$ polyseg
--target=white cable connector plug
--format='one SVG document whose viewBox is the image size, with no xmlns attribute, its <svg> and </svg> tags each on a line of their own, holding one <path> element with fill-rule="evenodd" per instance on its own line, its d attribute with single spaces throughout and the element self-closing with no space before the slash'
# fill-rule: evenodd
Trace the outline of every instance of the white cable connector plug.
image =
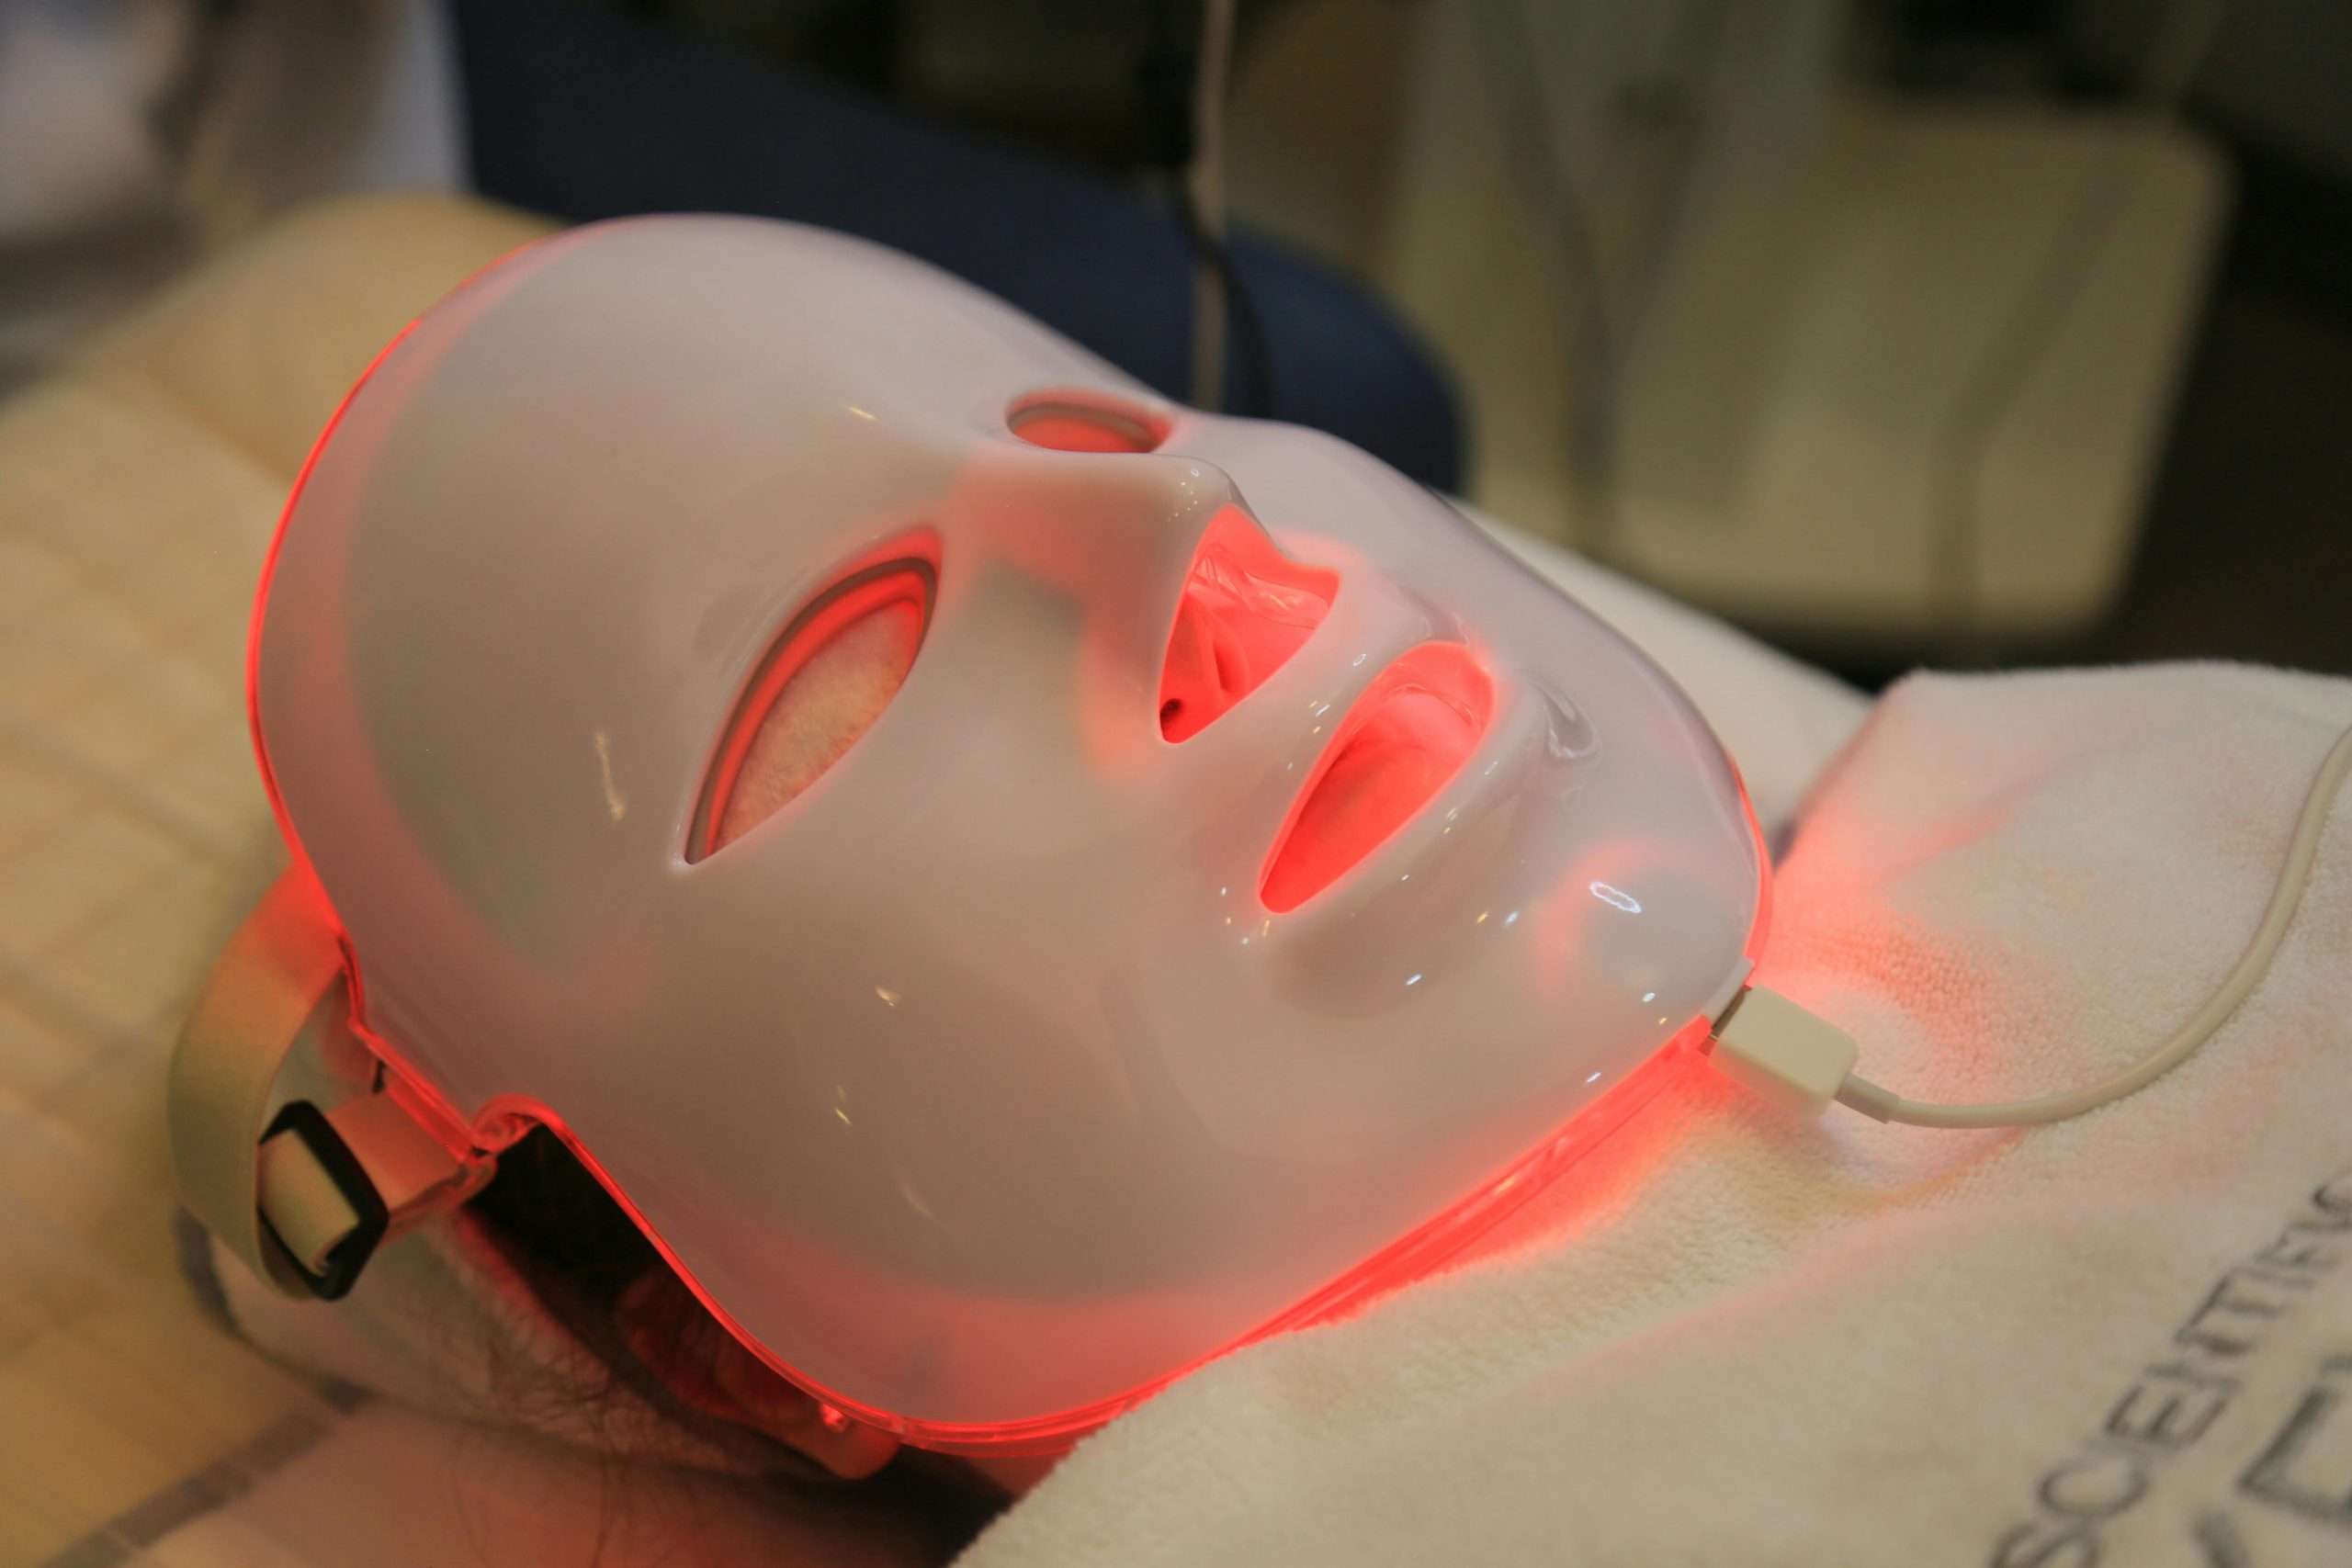
<svg viewBox="0 0 2352 1568">
<path fill-rule="evenodd" d="M 1719 1070 L 1784 1110 L 1803 1115 L 1820 1115 L 1847 1082 L 1859 1058 L 1859 1046 L 1851 1036 L 1775 991 L 1758 986 L 1744 988 L 1713 1028 L 1713 1060 Z"/>
<path fill-rule="evenodd" d="M 1775 992 L 1754 986 L 1742 990 L 1713 1025 L 1712 1058 L 1724 1073 L 1789 1110 L 1818 1115 L 1832 1100 L 1882 1122 L 1955 1129 L 2036 1126 L 2073 1118 L 2135 1093 L 2187 1060 L 2228 1020 L 2266 974 L 2286 935 L 2312 873 L 2321 837 L 2335 795 L 2352 770 L 2352 727 L 2334 743 L 2309 788 L 2289 841 L 2269 902 L 2235 965 L 2206 1000 L 2165 1042 L 2131 1068 L 2080 1089 L 2017 1101 L 1953 1105 L 1911 1100 L 1853 1073 L 1860 1051 L 1852 1036 Z"/>
</svg>

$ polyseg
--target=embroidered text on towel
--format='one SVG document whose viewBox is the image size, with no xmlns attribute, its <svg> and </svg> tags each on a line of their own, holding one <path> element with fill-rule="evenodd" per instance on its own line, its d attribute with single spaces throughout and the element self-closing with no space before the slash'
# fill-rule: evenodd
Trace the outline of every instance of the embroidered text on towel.
<svg viewBox="0 0 2352 1568">
<path fill-rule="evenodd" d="M 2037 1517 L 2008 1530 L 1993 1545 L 1990 1568 L 2089 1568 L 2100 1560 L 2099 1531 L 2146 1496 L 2157 1465 L 2198 1443 L 2236 1395 L 2244 1382 L 2238 1371 L 2314 1286 L 2352 1255 L 2352 1169 L 2324 1181 L 2273 1240 L 2228 1269 L 2173 1335 L 2169 1349 L 2142 1371 L 2081 1450 L 2045 1472 L 2036 1486 Z M 2297 1462 L 2314 1450 L 2314 1434 L 2324 1420 L 2352 1420 L 2352 1369 L 2331 1360 L 2286 1424 L 2238 1481 L 2241 1494 L 2288 1508 L 2324 1526 L 2352 1529 L 2352 1486 L 2300 1473 Z M 2214 1514 L 2199 1522 L 2199 1545 L 2210 1560 L 2229 1563 L 2235 1534 L 2225 1515 Z"/>
</svg>

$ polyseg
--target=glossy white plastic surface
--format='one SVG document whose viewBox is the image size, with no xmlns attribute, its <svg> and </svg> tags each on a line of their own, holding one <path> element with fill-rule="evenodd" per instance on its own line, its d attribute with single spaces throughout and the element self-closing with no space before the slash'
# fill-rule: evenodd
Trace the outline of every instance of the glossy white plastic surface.
<svg viewBox="0 0 2352 1568">
<path fill-rule="evenodd" d="M 1335 439 L 1170 406 L 1002 304 L 894 253 L 780 223 L 681 217 L 590 227 L 520 252 L 422 318 L 355 392 L 295 493 L 256 622 L 255 727 L 284 818 L 345 929 L 366 1026 L 385 1055 L 496 1142 L 517 1113 L 558 1123 L 748 1344 L 844 1409 L 944 1444 L 1017 1440 L 1109 1408 L 1243 1338 L 1418 1227 L 1456 1213 L 1740 984 L 1766 874 L 1735 772 L 1688 701 L 1631 645 L 1484 540 L 1441 500 Z M 910 558 L 935 563 L 935 604 L 906 683 L 853 750 L 775 816 L 706 858 L 688 849 L 724 730 L 778 637 L 810 601 L 862 567 Z M 1293 911 L 1271 913 L 1259 892 L 1278 834 L 1354 701 L 1393 661 L 1427 641 L 1461 641 L 1492 682 L 1492 716 L 1468 761 L 1391 838 Z M 1205 729 L 1171 744 L 1155 711 L 1173 616 L 1204 529 L 1238 507 L 1295 559 L 1338 574 L 1331 610 L 1288 661 Z M 1045 450 L 1008 433 L 1007 412 L 1040 396 L 1102 407 L 1163 438 L 1143 454 Z"/>
</svg>

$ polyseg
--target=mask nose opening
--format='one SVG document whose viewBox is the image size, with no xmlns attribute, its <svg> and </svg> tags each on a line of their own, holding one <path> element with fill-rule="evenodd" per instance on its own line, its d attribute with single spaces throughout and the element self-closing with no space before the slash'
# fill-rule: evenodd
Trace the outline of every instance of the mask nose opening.
<svg viewBox="0 0 2352 1568">
<path fill-rule="evenodd" d="M 1164 658 L 1158 711 L 1163 739 L 1177 744 L 1200 732 L 1253 691 L 1294 655 L 1328 614 L 1338 589 L 1337 573 L 1292 562 L 1238 507 L 1227 506 L 1211 519 L 1187 578 Z"/>
<path fill-rule="evenodd" d="M 1351 709 L 1275 840 L 1261 886 L 1261 902 L 1273 913 L 1288 912 L 1332 884 L 1394 834 L 1450 781 L 1477 748 L 1493 715 L 1492 682 L 1467 649 L 1457 642 L 1422 643 L 1383 671 Z"/>
</svg>

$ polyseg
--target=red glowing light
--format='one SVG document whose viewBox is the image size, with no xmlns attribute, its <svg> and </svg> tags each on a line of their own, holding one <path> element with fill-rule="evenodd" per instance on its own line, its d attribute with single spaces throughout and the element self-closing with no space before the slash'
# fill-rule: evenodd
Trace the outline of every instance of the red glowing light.
<svg viewBox="0 0 2352 1568">
<path fill-rule="evenodd" d="M 1705 1041 L 1710 1020 L 1694 1018 L 1667 1045 L 1555 1133 L 1460 1200 L 1231 1344 L 1105 1401 L 1032 1418 L 997 1423 L 932 1423 L 864 1405 L 804 1375 L 750 1334 L 699 1281 L 612 1176 L 552 1109 L 535 1100 L 502 1096 L 465 1115 L 369 1024 L 359 955 L 344 942 L 352 1031 L 404 1086 L 420 1116 L 469 1130 L 474 1146 L 490 1153 L 512 1145 L 531 1124 L 547 1126 L 611 1196 L 707 1310 L 762 1362 L 831 1410 L 938 1451 L 1005 1455 L 1053 1452 L 1220 1356 L 1275 1334 L 1329 1320 L 1425 1274 L 1487 1232 L 1616 1131 L 1682 1071 Z M 1396 661 L 1359 701 L 1323 757 L 1270 861 L 1264 889 L 1271 908 L 1290 908 L 1371 851 L 1451 776 L 1486 728 L 1492 699 L 1488 680 L 1464 649 L 1431 643 Z M 1292 564 L 1237 511 L 1213 522 L 1172 639 L 1160 700 L 1179 702 L 1178 723 L 1162 718 L 1171 742 L 1199 731 L 1293 654 L 1331 603 L 1337 577 Z M 802 614 L 744 698 L 712 770 L 694 845 L 707 853 L 760 723 L 808 659 L 843 627 L 876 611 L 917 604 L 929 615 L 933 563 L 901 558 L 856 575 Z M 375 357 L 337 406 L 299 470 L 264 558 L 250 626 L 246 674 L 249 719 L 265 790 L 297 870 L 318 886 L 271 766 L 259 710 L 260 645 L 272 581 L 288 525 L 312 472 L 361 390 L 414 328 L 412 321 Z M 1069 451 L 1147 451 L 1165 431 L 1130 419 L 1139 434 L 1122 435 L 1095 411 L 1080 411 L 1091 434 L 1055 423 L 1068 412 L 1038 404 L 1015 432 L 1035 444 Z M 1760 953 L 1769 908 L 1770 870 L 1758 839 L 1758 903 L 1747 953 Z M 318 918 L 340 934 L 341 921 L 319 887 Z M 510 258 L 500 257 L 460 290 Z"/>
<path fill-rule="evenodd" d="M 1136 1387 L 1087 1406 L 1022 1420 L 993 1423 L 932 1423 L 865 1405 L 805 1375 L 756 1338 L 712 1296 L 605 1169 L 555 1113 L 539 1102 L 504 1096 L 482 1109 L 476 1125 L 499 1131 L 501 1143 L 510 1143 L 525 1124 L 546 1125 L 623 1210 L 703 1307 L 759 1361 L 828 1408 L 918 1446 L 939 1452 L 1011 1457 L 1058 1453 L 1080 1438 L 1216 1359 L 1275 1335 L 1330 1321 L 1395 1289 L 1424 1277 L 1514 1213 L 1614 1133 L 1679 1075 L 1711 1024 L 1698 1017 L 1664 1046 L 1550 1136 L 1473 1191 L 1292 1306 L 1233 1342 Z"/>
<path fill-rule="evenodd" d="M 261 641 L 271 587 L 288 527 L 316 467 L 359 394 L 418 326 L 421 316 L 403 324 L 365 367 L 334 409 L 299 468 L 264 554 L 248 626 L 245 677 L 248 724 L 266 795 L 295 865 L 307 871 L 308 860 L 286 810 L 263 735 L 259 687 Z M 568 236 L 557 235 L 524 242 L 484 263 L 461 280 L 444 299 L 441 309 L 465 296 L 479 295 L 479 286 L 527 253 L 561 245 Z M 319 891 L 321 905 L 334 914 L 322 887 Z M 356 995 L 357 980 L 355 969 L 350 979 Z"/>
<path fill-rule="evenodd" d="M 855 573 L 817 600 L 795 619 L 738 705 L 712 769 L 689 849 L 689 859 L 698 860 L 752 824 L 729 821 L 729 808 L 747 761 L 769 728 L 770 717 L 788 712 L 794 682 L 821 655 L 853 629 L 877 617 L 909 617 L 913 624 L 881 651 L 896 666 L 887 671 L 888 691 L 878 693 L 870 705 L 823 739 L 826 755 L 798 769 L 790 788 L 761 802 L 763 816 L 803 789 L 849 749 L 869 727 L 912 664 L 929 615 L 935 578 L 934 565 L 925 560 L 896 560 Z"/>
<path fill-rule="evenodd" d="M 1227 506 L 1210 520 L 1184 588 L 1164 660 L 1158 705 L 1162 735 L 1170 742 L 1182 742 L 1202 730 L 1254 690 L 1293 656 L 1328 613 L 1338 586 L 1336 573 L 1293 563 L 1238 508 Z"/>
<path fill-rule="evenodd" d="M 306 864 L 298 837 L 286 810 L 263 736 L 259 688 L 262 633 L 273 579 L 289 521 L 319 461 L 358 394 L 418 324 L 412 319 L 379 350 L 340 400 L 299 468 L 264 555 L 248 627 L 245 677 L 248 723 L 264 788 L 278 827 L 297 864 Z"/>
<path fill-rule="evenodd" d="M 1275 846 L 1262 881 L 1261 898 L 1276 913 L 1292 910 L 1371 853 L 1453 776 L 1484 735 L 1492 708 L 1492 684 L 1468 650 L 1457 643 L 1427 643 L 1412 649 L 1384 671 L 1353 705 L 1311 776 Z"/>
</svg>

